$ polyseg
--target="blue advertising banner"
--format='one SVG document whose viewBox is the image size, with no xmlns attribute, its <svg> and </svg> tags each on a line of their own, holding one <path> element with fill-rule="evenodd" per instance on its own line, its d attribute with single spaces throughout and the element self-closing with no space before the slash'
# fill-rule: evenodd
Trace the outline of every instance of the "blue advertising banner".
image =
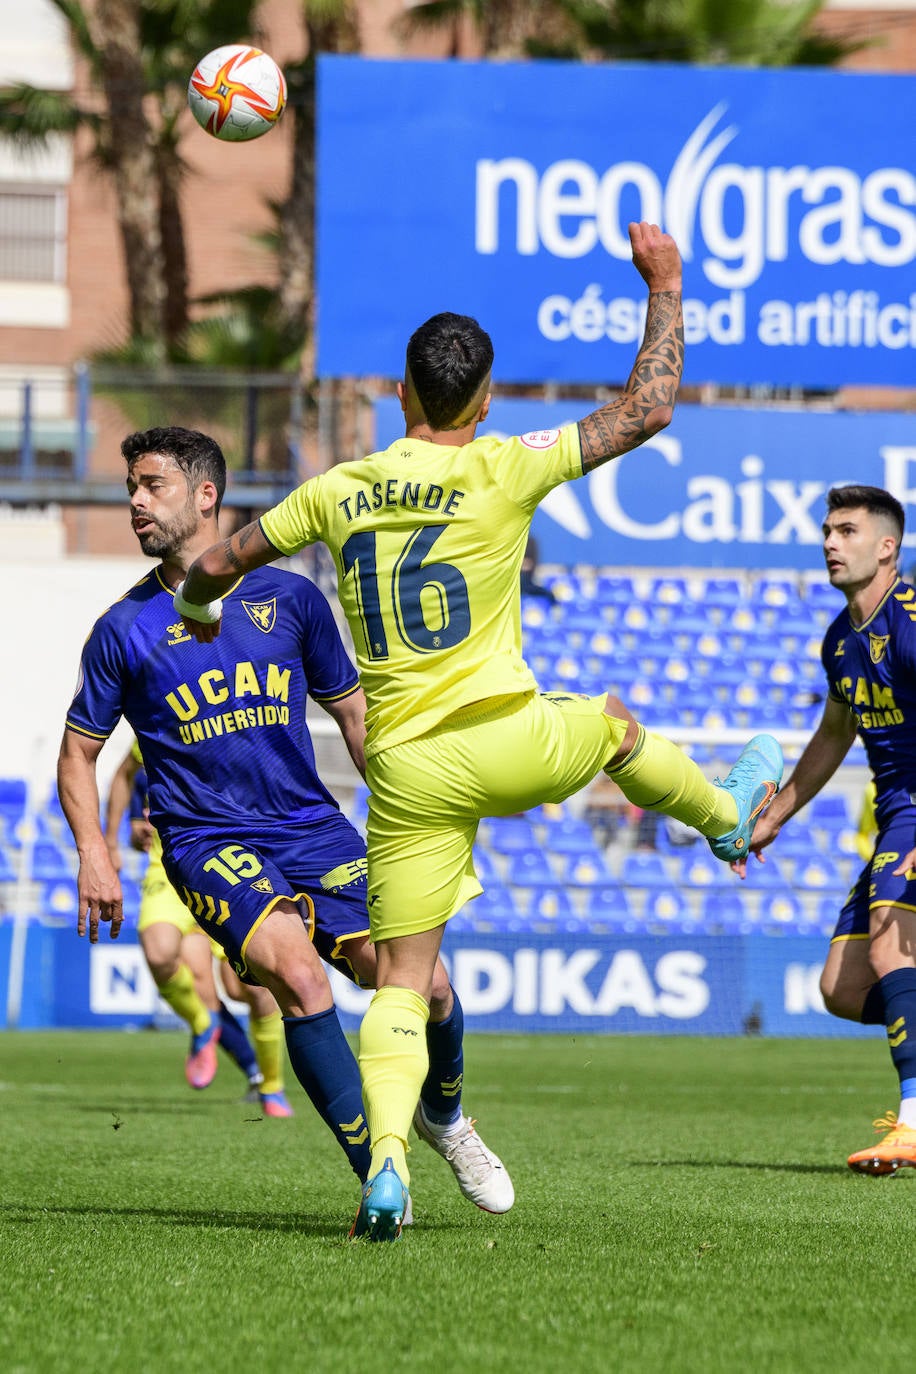
<svg viewBox="0 0 916 1374">
<path fill-rule="evenodd" d="M 866 414 L 678 406 L 671 426 L 641 447 L 550 493 L 537 510 L 532 526 L 542 562 L 575 565 L 823 570 L 821 525 L 827 488 L 850 482 L 873 484 L 891 490 L 905 506 L 909 531 L 904 540 L 904 564 L 916 561 L 905 552 L 916 549 L 916 427 L 912 416 L 890 412 Z M 544 402 L 496 397 L 480 433 L 511 435 L 562 427 L 582 417 L 593 407 L 583 400 Z M 403 416 L 396 398 L 375 402 L 376 444 L 382 449 L 404 433 Z"/>
<path fill-rule="evenodd" d="M 845 1036 L 869 1033 L 861 1027 L 826 1014 L 817 983 L 827 946 L 827 938 L 799 935 L 611 935 L 558 929 L 552 932 L 447 929 L 442 951 L 471 1029 L 502 1032 L 619 1033 L 797 1036 Z M 119 940 L 90 944 L 69 927 L 44 927 L 34 922 L 28 925 L 20 1028 L 142 1028 L 171 1015 L 160 1000 L 132 928 L 125 927 Z M 371 994 L 354 987 L 337 972 L 330 974 L 344 1030 L 356 1031 Z M 0 923 L 0 983 L 9 990 L 11 922 Z"/>
<path fill-rule="evenodd" d="M 916 179 L 911 133 L 916 121 L 916 77 L 813 70 L 754 70 L 647 64 L 400 62 L 327 55 L 318 60 L 318 365 L 321 375 L 399 375 L 407 336 L 421 321 L 443 309 L 476 316 L 494 338 L 497 381 L 623 382 L 644 329 L 646 292 L 632 262 L 626 225 L 633 219 L 659 223 L 675 237 L 685 263 L 686 381 L 834 388 L 847 383 L 916 386 Z"/>
</svg>

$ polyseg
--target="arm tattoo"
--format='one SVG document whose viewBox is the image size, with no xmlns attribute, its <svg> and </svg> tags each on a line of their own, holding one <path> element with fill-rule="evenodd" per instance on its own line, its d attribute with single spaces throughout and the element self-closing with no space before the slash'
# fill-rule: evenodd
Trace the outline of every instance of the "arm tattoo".
<svg viewBox="0 0 916 1374">
<path fill-rule="evenodd" d="M 681 297 L 678 291 L 652 293 L 650 297 L 643 340 L 623 395 L 578 422 L 583 472 L 588 472 L 603 463 L 637 446 L 667 423 L 674 405 L 683 367 L 684 345 Z"/>
<path fill-rule="evenodd" d="M 235 551 L 232 542 L 234 536 L 225 540 L 223 546 L 224 557 L 229 566 L 233 568 L 238 573 L 244 571 L 241 560 Z"/>
</svg>

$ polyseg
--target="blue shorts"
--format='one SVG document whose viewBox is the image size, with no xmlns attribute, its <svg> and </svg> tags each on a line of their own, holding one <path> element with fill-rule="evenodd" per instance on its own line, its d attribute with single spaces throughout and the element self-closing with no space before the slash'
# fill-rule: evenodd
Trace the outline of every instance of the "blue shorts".
<svg viewBox="0 0 916 1374">
<path fill-rule="evenodd" d="M 903 856 L 916 846 L 916 817 L 903 815 L 893 819 L 878 835 L 873 856 L 863 869 L 842 908 L 831 940 L 868 938 L 870 930 L 870 915 L 873 909 L 885 906 L 916 912 L 916 869 L 895 877 L 894 871 Z"/>
<path fill-rule="evenodd" d="M 255 984 L 245 958 L 249 939 L 282 897 L 299 904 L 310 938 L 320 956 L 356 982 L 357 978 L 347 958 L 346 941 L 368 934 L 366 849 L 361 836 L 343 815 L 335 815 L 316 822 L 290 823 L 281 831 L 252 840 L 250 826 L 234 830 L 227 825 L 183 834 L 164 843 L 163 862 L 170 880 L 201 927 L 221 946 L 240 978 Z"/>
</svg>

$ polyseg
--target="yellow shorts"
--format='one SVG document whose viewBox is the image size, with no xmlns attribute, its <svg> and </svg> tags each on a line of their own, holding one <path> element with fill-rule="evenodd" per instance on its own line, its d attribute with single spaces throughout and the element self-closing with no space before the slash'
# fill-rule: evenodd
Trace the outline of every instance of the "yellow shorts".
<svg viewBox="0 0 916 1374">
<path fill-rule="evenodd" d="M 546 802 L 560 802 L 583 787 L 615 756 L 628 724 L 605 714 L 606 697 L 529 693 L 493 699 L 464 708 L 430 732 L 376 754 L 368 760 L 368 901 L 372 941 L 430 930 L 444 923 L 482 889 L 474 871 L 472 850 L 480 817 L 515 814 Z"/>
<path fill-rule="evenodd" d="M 169 880 L 161 861 L 161 849 L 151 851 L 150 860 L 141 887 L 141 898 L 137 928 L 140 933 L 156 923 L 165 923 L 176 927 L 182 936 L 198 934 L 208 938 L 207 933 L 197 922 Z M 222 959 L 226 957 L 221 947 L 210 938 L 211 949 L 216 958 Z"/>
</svg>

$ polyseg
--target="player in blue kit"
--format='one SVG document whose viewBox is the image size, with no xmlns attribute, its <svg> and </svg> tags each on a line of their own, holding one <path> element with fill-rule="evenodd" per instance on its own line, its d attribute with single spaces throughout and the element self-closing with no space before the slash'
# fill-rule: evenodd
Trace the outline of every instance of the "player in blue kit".
<svg viewBox="0 0 916 1374">
<path fill-rule="evenodd" d="M 368 937 L 365 845 L 319 777 L 305 714 L 308 695 L 334 717 L 359 772 L 364 772 L 365 699 L 325 598 L 307 578 L 269 568 L 237 580 L 225 603 L 225 632 L 218 644 L 198 645 L 175 614 L 172 593 L 195 557 L 215 539 L 227 469 L 219 446 L 206 435 L 174 427 L 131 435 L 123 442 L 132 525 L 144 552 L 162 561 L 97 620 L 84 648 L 77 691 L 67 718 L 58 766 L 59 795 L 80 852 L 78 931 L 98 940 L 99 921 L 110 922 L 114 939 L 123 920 L 120 884 L 100 826 L 96 763 L 102 746 L 123 715 L 134 729 L 148 778 L 149 818 L 161 839 L 165 872 L 203 929 L 220 944 L 239 977 L 270 989 L 282 1010 L 290 1064 L 362 1181 L 366 1179 L 370 1155 L 358 1069 L 338 1020 L 322 958 L 367 987 L 376 981 L 376 958 Z M 463 1025 L 461 1007 L 440 961 L 436 970 L 434 1011 L 428 1037 L 432 1067 L 423 1091 L 429 1143 L 449 1161 L 464 1195 L 489 1212 L 506 1212 L 515 1198 L 507 1172 L 461 1111 Z"/>
<path fill-rule="evenodd" d="M 916 590 L 897 575 L 897 563 L 904 530 L 904 508 L 889 492 L 871 486 L 847 485 L 828 491 L 823 546 L 829 580 L 845 595 L 847 605 L 826 631 L 821 656 L 828 683 L 828 696 L 821 720 L 781 793 L 755 825 L 749 851 L 758 854 L 775 840 L 784 823 L 816 795 L 837 770 L 858 732 L 874 779 L 876 835 L 873 852 L 841 909 L 820 982 L 827 1010 L 838 1017 L 886 1026 L 891 1057 L 900 1081 L 900 1110 L 874 1122 L 882 1141 L 849 1156 L 850 1168 L 871 1175 L 893 1174 L 902 1166 L 916 1167 Z M 747 859 L 734 865 L 744 877 Z"/>
</svg>

